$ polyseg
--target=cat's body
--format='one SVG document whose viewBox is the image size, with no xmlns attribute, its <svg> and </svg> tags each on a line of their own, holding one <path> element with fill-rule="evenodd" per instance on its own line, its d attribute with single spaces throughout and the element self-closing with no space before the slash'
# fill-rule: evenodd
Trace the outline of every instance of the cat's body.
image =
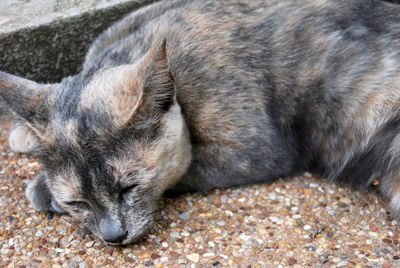
<svg viewBox="0 0 400 268">
<path fill-rule="evenodd" d="M 149 228 L 159 198 L 165 190 L 196 190 L 270 181 L 307 171 L 364 189 L 377 177 L 381 180 L 380 186 L 395 211 L 400 209 L 400 82 L 400 7 L 379 1 L 361 0 L 247 1 L 177 0 L 157 3 L 133 13 L 113 26 L 97 39 L 89 50 L 81 73 L 56 85 L 44 86 L 0 73 L 0 96 L 3 102 L 18 114 L 38 138 L 32 142 L 45 170 L 27 189 L 28 197 L 37 209 L 65 211 L 80 219 L 95 233 L 105 240 L 114 243 L 131 243 Z"/>
</svg>

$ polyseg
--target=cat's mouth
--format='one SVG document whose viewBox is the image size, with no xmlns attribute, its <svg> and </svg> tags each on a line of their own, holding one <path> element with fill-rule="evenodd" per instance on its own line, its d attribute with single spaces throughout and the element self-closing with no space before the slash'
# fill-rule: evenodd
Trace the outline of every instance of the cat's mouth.
<svg viewBox="0 0 400 268">
<path fill-rule="evenodd" d="M 106 240 L 102 239 L 103 241 L 106 245 L 117 246 L 122 246 L 130 244 L 131 243 L 124 243 L 124 241 L 117 243 L 105 241 Z"/>
<path fill-rule="evenodd" d="M 135 237 L 133 238 L 127 238 L 124 240 L 120 242 L 109 242 L 100 237 L 103 242 L 107 245 L 116 246 L 125 246 L 134 243 L 138 243 L 145 240 L 147 231 L 142 233 L 144 234 Z"/>
<path fill-rule="evenodd" d="M 148 231 L 151 229 L 152 225 L 153 224 L 149 223 L 145 225 L 137 229 L 136 228 L 137 232 L 132 235 L 128 234 L 127 238 L 117 245 L 126 245 L 134 243 L 137 243 L 145 240 L 147 236 Z M 141 228 L 143 229 L 140 229 Z"/>
</svg>

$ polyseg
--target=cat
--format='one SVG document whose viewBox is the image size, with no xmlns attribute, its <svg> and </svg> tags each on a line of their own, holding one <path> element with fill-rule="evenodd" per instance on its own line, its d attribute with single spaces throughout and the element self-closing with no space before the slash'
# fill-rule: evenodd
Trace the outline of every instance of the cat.
<svg viewBox="0 0 400 268">
<path fill-rule="evenodd" d="M 393 211 L 400 212 L 400 7 L 377 0 L 223 0 L 172 0 L 158 2 L 137 10 L 115 24 L 94 41 L 86 56 L 82 71 L 55 84 L 39 84 L 10 74 L 0 73 L 0 103 L 15 113 L 20 121 L 10 135 L 10 145 L 15 151 L 31 152 L 42 162 L 43 170 L 27 187 L 26 194 L 34 208 L 70 214 L 96 235 L 110 244 L 129 244 L 141 238 L 151 226 L 158 207 L 158 201 L 165 191 L 196 191 L 213 188 L 268 182 L 309 171 L 319 176 L 360 189 L 365 189 L 376 179 L 380 180 L 379 189 L 386 196 Z"/>
</svg>

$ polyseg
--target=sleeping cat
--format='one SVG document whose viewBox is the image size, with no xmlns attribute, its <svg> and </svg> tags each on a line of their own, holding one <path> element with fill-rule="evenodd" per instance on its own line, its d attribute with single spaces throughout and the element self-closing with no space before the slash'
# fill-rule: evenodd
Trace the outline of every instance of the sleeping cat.
<svg viewBox="0 0 400 268">
<path fill-rule="evenodd" d="M 223 0 L 171 0 L 156 3 L 134 12 L 105 31 L 93 44 L 87 54 L 82 71 L 77 75 L 64 78 L 61 83 L 44 85 L 0 72 L 0 103 L 15 113 L 21 121 L 10 134 L 10 144 L 14 150 L 34 153 L 43 165 L 43 171 L 26 188 L 27 197 L 36 209 L 70 213 L 104 241 L 115 244 L 128 244 L 138 239 L 151 227 L 158 200 L 166 190 L 179 191 L 195 191 L 212 188 L 266 182 L 308 171 L 320 176 L 364 190 L 376 178 L 380 179 L 380 189 L 388 199 L 394 212 L 400 212 L 400 10 L 398 6 L 375 0 Z"/>
</svg>

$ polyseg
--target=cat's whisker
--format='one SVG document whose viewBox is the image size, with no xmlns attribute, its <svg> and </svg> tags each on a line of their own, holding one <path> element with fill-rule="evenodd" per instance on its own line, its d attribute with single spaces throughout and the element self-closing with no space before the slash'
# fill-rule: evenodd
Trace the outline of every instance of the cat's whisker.
<svg viewBox="0 0 400 268">
<path fill-rule="evenodd" d="M 214 184 L 210 186 L 196 192 L 197 193 L 201 194 L 202 193 L 206 192 L 213 189 L 217 188 L 219 188 L 217 187 L 225 181 L 221 181 L 219 182 Z"/>
</svg>

